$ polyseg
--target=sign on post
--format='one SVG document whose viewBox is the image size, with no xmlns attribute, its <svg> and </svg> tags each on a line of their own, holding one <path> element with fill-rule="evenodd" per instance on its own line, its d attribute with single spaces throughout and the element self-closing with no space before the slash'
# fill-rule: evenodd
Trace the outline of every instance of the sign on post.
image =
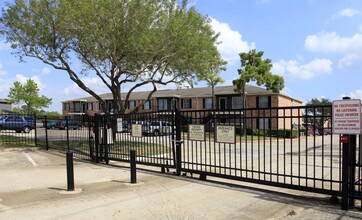
<svg viewBox="0 0 362 220">
<path fill-rule="evenodd" d="M 122 132 L 123 130 L 123 123 L 122 118 L 117 118 L 117 132 Z"/>
<path fill-rule="evenodd" d="M 198 141 L 205 141 L 205 125 L 189 124 L 188 127 L 188 134 L 189 140 Z"/>
<path fill-rule="evenodd" d="M 223 125 L 220 125 L 216 126 L 216 142 L 223 143 L 227 143 L 234 144 L 236 141 L 235 130 L 235 126 Z"/>
<path fill-rule="evenodd" d="M 333 133 L 338 134 L 360 134 L 361 132 L 361 100 L 357 99 L 347 99 L 345 100 L 337 100 L 333 101 L 332 109 L 333 115 Z"/>
<path fill-rule="evenodd" d="M 132 129 L 131 136 L 134 137 L 142 137 L 142 125 L 140 124 L 132 124 Z"/>
</svg>

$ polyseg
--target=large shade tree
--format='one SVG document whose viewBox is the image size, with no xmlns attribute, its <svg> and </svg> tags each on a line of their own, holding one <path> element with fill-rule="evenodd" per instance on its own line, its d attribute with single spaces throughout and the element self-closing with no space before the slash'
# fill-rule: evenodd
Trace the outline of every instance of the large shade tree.
<svg viewBox="0 0 362 220">
<path fill-rule="evenodd" d="M 148 86 L 153 91 L 148 94 L 148 100 L 159 86 L 173 83 L 177 85 L 192 84 L 200 75 L 205 74 L 205 70 L 211 63 L 215 66 L 224 65 L 216 48 L 217 35 L 211 29 L 208 18 L 204 17 L 193 7 L 189 8 L 186 0 L 181 1 L 171 0 L 109 0 L 95 1 L 73 0 L 17 0 L 12 4 L 8 4 L 0 19 L 0 31 L 21 59 L 25 56 L 35 58 L 59 70 L 66 72 L 72 80 L 82 89 L 94 97 L 99 101 L 104 112 L 108 111 L 105 101 L 102 97 L 85 84 L 82 78 L 86 75 L 96 75 L 113 95 L 113 106 L 114 112 L 125 112 L 131 93 L 141 86 Z M 84 67 L 79 70 L 76 60 L 80 61 Z M 121 99 L 121 92 L 127 92 L 127 96 Z M 126 83 L 129 89 L 123 89 Z M 139 107 L 144 103 L 140 103 L 135 109 Z"/>
<path fill-rule="evenodd" d="M 242 68 L 238 69 L 239 78 L 235 79 L 233 82 L 236 88 L 235 90 L 241 93 L 245 98 L 245 90 L 246 84 L 253 80 L 259 86 L 263 86 L 267 89 L 277 93 L 281 91 L 284 87 L 284 77 L 277 75 L 271 73 L 272 64 L 270 59 L 263 59 L 262 57 L 264 53 L 263 51 L 257 51 L 254 49 L 248 52 L 240 53 L 241 67 Z"/>
</svg>

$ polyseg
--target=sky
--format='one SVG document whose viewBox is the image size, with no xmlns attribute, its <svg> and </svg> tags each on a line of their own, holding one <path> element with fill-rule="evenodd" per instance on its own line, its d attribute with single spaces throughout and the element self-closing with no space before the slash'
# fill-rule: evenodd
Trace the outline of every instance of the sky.
<svg viewBox="0 0 362 220">
<path fill-rule="evenodd" d="M 345 96 L 362 99 L 362 0 L 219 0 L 189 0 L 189 7 L 195 7 L 202 14 L 211 19 L 211 25 L 215 32 L 220 32 L 218 49 L 223 58 L 228 61 L 227 70 L 219 74 L 225 81 L 224 85 L 231 85 L 233 79 L 238 78 L 237 69 L 241 67 L 239 53 L 254 49 L 265 52 L 263 58 L 270 58 L 273 64 L 272 73 L 283 76 L 285 80 L 285 88 L 280 92 L 305 102 L 313 98 L 327 98 L 334 100 L 340 99 Z M 6 98 L 10 88 L 15 81 L 25 82 L 29 78 L 35 80 L 40 87 L 40 94 L 54 99 L 48 110 L 61 112 L 61 101 L 89 96 L 78 88 L 69 78 L 66 72 L 58 71 L 33 58 L 27 58 L 22 62 L 13 54 L 13 50 L 0 38 L 0 98 Z M 108 92 L 99 79 L 93 76 L 82 76 L 84 83 L 99 93 L 104 93 Z M 0 0 L 0 7 L 4 8 L 4 1 Z M 206 86 L 201 82 L 196 87 Z"/>
</svg>

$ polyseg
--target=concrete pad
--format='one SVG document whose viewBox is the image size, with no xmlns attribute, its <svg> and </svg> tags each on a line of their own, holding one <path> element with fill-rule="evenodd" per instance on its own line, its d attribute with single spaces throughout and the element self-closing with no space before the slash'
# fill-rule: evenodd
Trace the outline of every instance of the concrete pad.
<svg viewBox="0 0 362 220">
<path fill-rule="evenodd" d="M 326 199 L 310 196 L 288 196 L 288 190 L 284 189 L 282 193 L 272 193 L 267 190 L 255 190 L 250 187 L 239 187 L 244 184 L 239 182 L 240 186 L 230 186 L 197 180 L 186 177 L 176 177 L 170 174 L 164 174 L 141 171 L 137 173 L 138 184 L 130 184 L 130 169 L 78 162 L 75 163 L 75 181 L 76 189 L 82 189 L 81 193 L 58 193 L 66 189 L 65 159 L 63 155 L 41 151 L 34 151 L 29 155 L 40 165 L 36 168 L 29 163 L 13 162 L 18 165 L 11 167 L 4 167 L 4 152 L 0 152 L 0 205 L 0 219 L 155 219 L 347 219 L 362 219 L 362 212 L 345 212 L 340 210 L 340 205 L 330 205 Z M 15 160 L 23 158 L 22 151 L 5 154 Z"/>
</svg>

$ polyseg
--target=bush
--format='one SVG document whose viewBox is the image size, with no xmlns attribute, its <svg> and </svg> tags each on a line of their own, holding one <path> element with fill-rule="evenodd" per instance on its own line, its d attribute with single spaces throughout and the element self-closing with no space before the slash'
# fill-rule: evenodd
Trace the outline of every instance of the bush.
<svg viewBox="0 0 362 220">
<path fill-rule="evenodd" d="M 299 134 L 298 130 L 283 129 L 281 130 L 270 130 L 269 129 L 268 134 L 275 137 L 290 138 L 296 138 L 300 135 Z"/>
</svg>

